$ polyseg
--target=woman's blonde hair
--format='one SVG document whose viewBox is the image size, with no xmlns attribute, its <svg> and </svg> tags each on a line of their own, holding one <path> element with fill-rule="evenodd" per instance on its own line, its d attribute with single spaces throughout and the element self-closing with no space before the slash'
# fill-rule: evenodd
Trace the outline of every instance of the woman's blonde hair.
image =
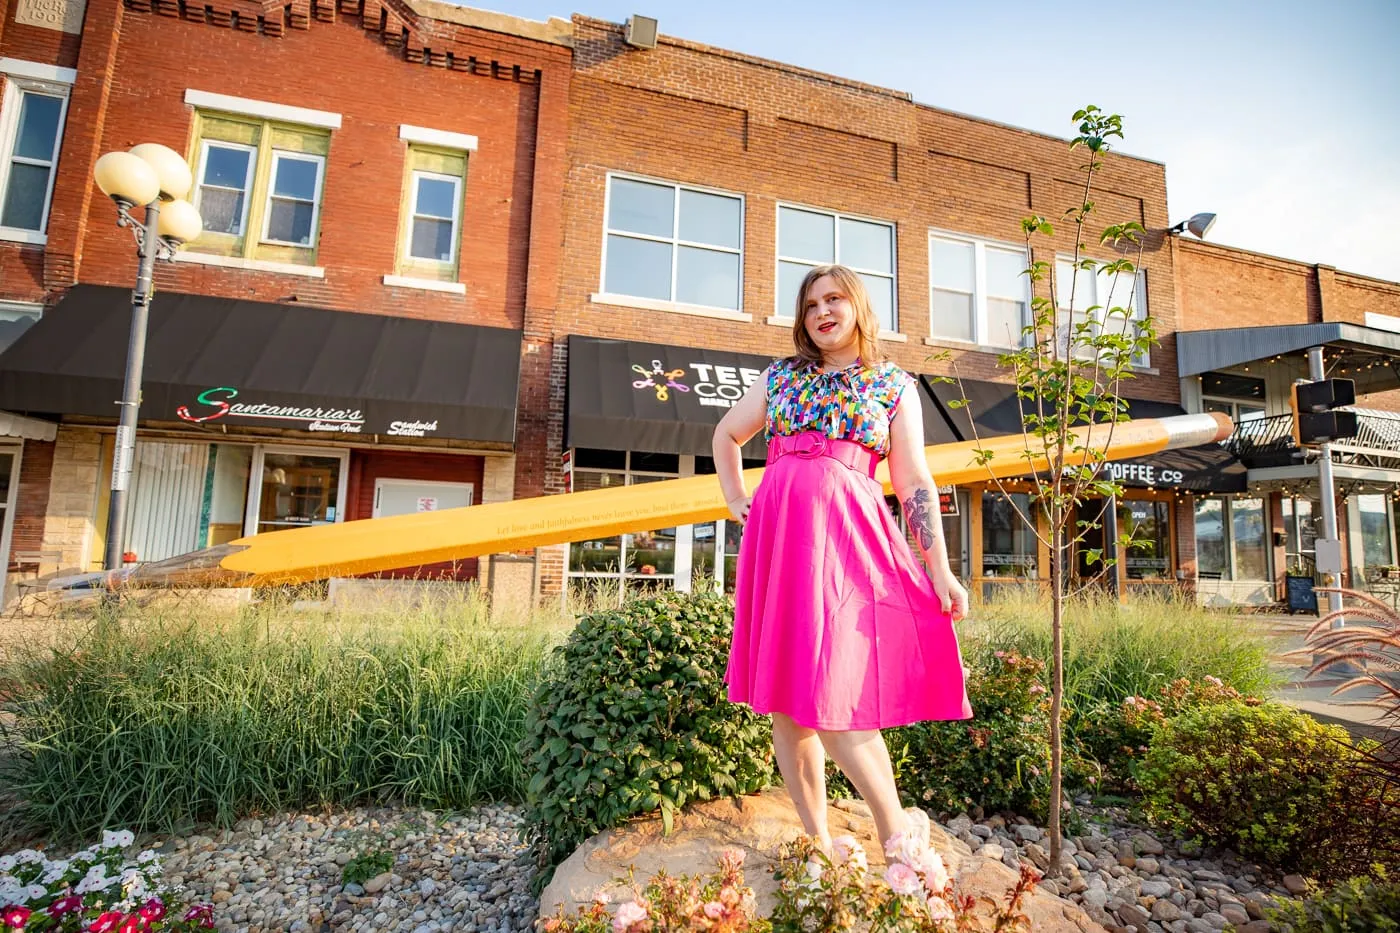
<svg viewBox="0 0 1400 933">
<path fill-rule="evenodd" d="M 806 328 L 805 321 L 807 293 L 811 286 L 824 275 L 835 279 L 839 288 L 848 298 L 853 308 L 858 352 L 861 360 L 867 367 L 885 360 L 878 342 L 880 327 L 868 291 L 859 275 L 845 266 L 832 264 L 813 267 L 803 279 L 797 294 L 792 336 L 797 359 L 820 365 L 823 359 L 820 349 L 816 346 Z"/>
</svg>

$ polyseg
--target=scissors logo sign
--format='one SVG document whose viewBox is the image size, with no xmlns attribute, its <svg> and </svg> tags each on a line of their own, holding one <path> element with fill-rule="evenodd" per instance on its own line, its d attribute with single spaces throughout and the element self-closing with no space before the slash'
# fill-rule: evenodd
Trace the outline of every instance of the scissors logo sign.
<svg viewBox="0 0 1400 933">
<path fill-rule="evenodd" d="M 640 374 L 643 378 L 633 381 L 634 389 L 655 388 L 657 401 L 669 401 L 669 390 L 674 389 L 681 392 L 690 392 L 690 388 L 676 380 L 685 375 L 685 369 L 679 368 L 668 371 L 664 370 L 660 360 L 652 360 L 650 371 L 635 362 L 631 367 L 634 372 Z"/>
</svg>

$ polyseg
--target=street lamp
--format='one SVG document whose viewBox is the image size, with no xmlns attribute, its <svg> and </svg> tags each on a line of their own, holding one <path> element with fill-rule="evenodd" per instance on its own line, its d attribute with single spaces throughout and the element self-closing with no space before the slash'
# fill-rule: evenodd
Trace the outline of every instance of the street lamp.
<svg viewBox="0 0 1400 933">
<path fill-rule="evenodd" d="M 133 461 L 149 307 L 153 291 L 152 282 L 155 259 L 172 260 L 179 246 L 196 238 L 202 230 L 202 220 L 193 205 L 183 199 L 193 185 L 191 171 L 182 156 L 161 144 L 144 143 L 126 152 L 109 152 L 98 159 L 93 173 L 100 189 L 116 203 L 119 227 L 130 227 L 138 247 L 139 269 L 132 301 L 132 318 L 119 424 L 115 442 L 105 548 L 104 568 L 109 571 L 123 568 L 124 514 Z M 145 205 L 144 224 L 130 213 L 137 205 Z"/>
</svg>

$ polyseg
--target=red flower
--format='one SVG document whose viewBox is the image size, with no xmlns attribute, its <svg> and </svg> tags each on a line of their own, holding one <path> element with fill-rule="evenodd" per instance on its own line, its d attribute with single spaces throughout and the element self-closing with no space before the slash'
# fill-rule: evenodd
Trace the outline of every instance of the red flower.
<svg viewBox="0 0 1400 933">
<path fill-rule="evenodd" d="M 23 929 L 27 922 L 32 912 L 29 908 L 18 906 L 7 906 L 0 915 L 0 920 L 6 929 Z"/>
<path fill-rule="evenodd" d="M 152 898 L 143 906 L 139 912 L 143 918 L 152 923 L 162 920 L 166 915 L 166 909 L 162 902 L 157 898 Z"/>
<path fill-rule="evenodd" d="M 150 929 L 150 924 L 148 920 L 139 914 L 133 914 L 126 917 L 118 927 L 116 933 L 144 933 Z"/>
<path fill-rule="evenodd" d="M 89 933 L 111 933 L 123 919 L 123 915 L 119 912 L 115 912 L 110 911 L 102 914 L 88 927 Z"/>
<path fill-rule="evenodd" d="M 208 903 L 202 903 L 191 906 L 183 917 L 184 921 L 197 921 L 202 928 L 213 928 L 215 924 L 213 920 L 213 905 Z"/>
<path fill-rule="evenodd" d="M 47 909 L 50 916 L 57 918 L 71 912 L 77 911 L 82 909 L 82 900 L 80 896 L 74 895 L 70 895 L 61 898 L 53 902 Z"/>
</svg>

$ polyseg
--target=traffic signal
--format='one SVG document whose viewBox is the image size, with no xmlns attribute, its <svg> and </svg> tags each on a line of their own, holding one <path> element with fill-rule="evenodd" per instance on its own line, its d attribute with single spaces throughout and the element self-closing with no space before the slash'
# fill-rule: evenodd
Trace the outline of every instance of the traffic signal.
<svg viewBox="0 0 1400 933">
<path fill-rule="evenodd" d="M 1327 379 L 1322 381 L 1295 383 L 1292 387 L 1291 404 L 1293 415 L 1292 437 L 1296 446 L 1307 446 L 1354 437 L 1358 434 L 1358 420 L 1355 411 L 1334 411 L 1339 407 L 1355 405 L 1354 381 L 1347 379 Z"/>
</svg>

